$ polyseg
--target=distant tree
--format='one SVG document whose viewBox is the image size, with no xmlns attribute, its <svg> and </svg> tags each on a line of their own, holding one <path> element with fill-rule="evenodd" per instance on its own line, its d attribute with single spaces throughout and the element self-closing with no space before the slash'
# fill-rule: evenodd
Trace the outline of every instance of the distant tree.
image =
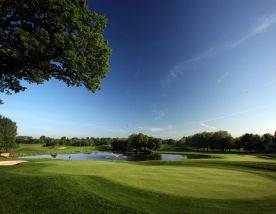
<svg viewBox="0 0 276 214">
<path fill-rule="evenodd" d="M 52 138 L 47 137 L 45 140 L 45 142 L 44 146 L 48 147 L 55 146 L 56 145 L 56 141 Z"/>
<path fill-rule="evenodd" d="M 262 153 L 266 151 L 267 148 L 261 136 L 257 134 L 254 134 L 252 140 L 253 148 L 254 152 Z"/>
<path fill-rule="evenodd" d="M 261 153 L 265 151 L 265 148 L 263 143 L 262 140 L 261 136 L 257 134 L 253 134 L 252 136 L 251 143 L 253 147 L 253 151 L 256 152 Z"/>
<path fill-rule="evenodd" d="M 30 144 L 35 143 L 35 140 L 30 136 L 17 136 L 16 139 L 16 143 L 19 144 Z"/>
<path fill-rule="evenodd" d="M 61 137 L 59 141 L 60 141 L 59 144 L 62 145 L 66 145 L 67 139 L 64 135 L 63 137 Z"/>
<path fill-rule="evenodd" d="M 170 145 L 176 145 L 177 143 L 177 141 L 171 138 L 169 139 L 164 140 L 163 144 L 164 143 Z"/>
<path fill-rule="evenodd" d="M 215 149 L 223 151 L 227 150 L 231 150 L 234 144 L 234 140 L 232 136 L 226 131 L 216 131 L 218 132 L 214 132 L 210 139 L 213 145 L 214 144 Z"/>
<path fill-rule="evenodd" d="M 8 152 L 8 149 L 16 147 L 17 144 L 16 143 L 17 127 L 15 122 L 14 122 L 8 118 L 2 117 L 0 114 L 0 150 L 7 152 Z"/>
<path fill-rule="evenodd" d="M 159 138 L 149 137 L 148 136 L 141 133 L 137 134 L 133 134 L 128 137 L 128 139 L 123 138 L 109 139 L 110 143 L 111 141 L 112 149 L 115 151 L 120 151 L 124 152 L 131 151 L 135 151 L 139 152 L 142 151 L 155 150 L 159 149 L 162 142 L 163 141 Z"/>
<path fill-rule="evenodd" d="M 179 146 L 183 146 L 186 142 L 186 137 L 184 136 L 179 140 L 177 141 L 176 145 Z"/>
<path fill-rule="evenodd" d="M 91 12 L 85 0 L 12 0 L 5 0 L 0 2 L 1 19 L 0 24 L 0 92 L 10 93 L 14 92 L 17 93 L 27 88 L 20 84 L 22 79 L 30 83 L 40 84 L 52 78 L 64 81 L 69 86 L 84 86 L 89 90 L 95 92 L 100 86 L 101 80 L 107 75 L 109 68 L 109 60 L 111 53 L 108 43 L 104 38 L 103 34 L 107 21 L 105 17 L 94 12 Z"/>
<path fill-rule="evenodd" d="M 245 151 L 250 151 L 250 152 L 254 150 L 254 146 L 253 139 L 254 135 L 252 134 L 247 133 L 243 135 L 240 138 L 240 142 Z"/>
<path fill-rule="evenodd" d="M 46 137 L 45 136 L 41 136 L 39 139 L 39 143 L 42 144 L 46 144 Z"/>
<path fill-rule="evenodd" d="M 130 135 L 128 139 L 129 139 L 131 149 L 133 149 L 137 151 L 141 151 L 146 149 L 147 147 L 148 140 L 148 136 L 145 135 L 141 133 L 137 134 L 134 134 Z"/>
<path fill-rule="evenodd" d="M 69 138 L 66 139 L 66 144 L 64 145 L 71 146 L 72 144 L 72 140 Z"/>
<path fill-rule="evenodd" d="M 116 138 L 118 139 L 114 139 L 114 141 L 112 143 L 112 150 L 117 151 L 126 152 L 130 150 L 130 141 L 128 139 L 120 138 Z"/>
<path fill-rule="evenodd" d="M 207 151 L 211 148 L 212 144 L 211 139 L 212 141 L 213 132 L 203 132 L 202 134 L 201 132 L 201 137 L 200 141 L 201 147 L 202 148 L 206 149 Z"/>
<path fill-rule="evenodd" d="M 276 130 L 274 134 L 273 146 L 272 150 L 275 151 L 276 151 Z"/>
<path fill-rule="evenodd" d="M 94 141 L 95 146 L 97 146 L 101 145 L 100 139 L 99 138 L 95 138 L 93 139 Z"/>
<path fill-rule="evenodd" d="M 80 144 L 80 140 L 78 138 L 74 137 L 71 139 L 71 145 L 74 146 L 79 146 Z"/>
<path fill-rule="evenodd" d="M 150 137 L 148 138 L 147 149 L 151 150 L 155 150 L 159 149 L 162 142 L 162 139 L 158 138 Z"/>
<path fill-rule="evenodd" d="M 244 148 L 244 144 L 241 140 L 240 137 L 236 137 L 234 140 L 234 144 L 233 149 L 235 149 L 239 151 L 243 149 Z"/>
<path fill-rule="evenodd" d="M 153 141 L 155 145 L 156 146 L 152 149 L 156 150 L 160 149 L 162 143 L 162 139 L 158 138 L 154 138 Z"/>
<path fill-rule="evenodd" d="M 188 138 L 187 139 L 189 143 L 189 145 L 193 148 L 197 149 L 201 149 L 203 146 L 202 137 L 200 133 L 197 133 L 193 135 Z"/>
<path fill-rule="evenodd" d="M 4 104 L 4 103 L 0 98 L 0 105 Z"/>
<path fill-rule="evenodd" d="M 90 146 L 94 146 L 95 145 L 94 140 L 93 138 L 89 138 Z"/>
<path fill-rule="evenodd" d="M 274 139 L 274 136 L 268 133 L 267 133 L 263 135 L 262 138 L 263 150 L 264 152 L 273 151 L 273 147 L 274 141 L 273 143 Z"/>
<path fill-rule="evenodd" d="M 239 138 L 241 144 L 242 144 L 245 151 L 254 152 L 258 152 L 260 153 L 265 151 L 266 149 L 266 147 L 261 137 L 262 136 L 260 136 L 256 134 L 251 134 L 247 133 L 243 135 Z"/>
<path fill-rule="evenodd" d="M 186 138 L 187 146 L 197 149 L 204 149 L 208 151 L 209 149 L 213 150 L 215 149 L 215 145 L 211 139 L 213 135 L 213 133 L 211 132 L 204 132 L 200 133 L 197 133 L 193 135 Z"/>
</svg>

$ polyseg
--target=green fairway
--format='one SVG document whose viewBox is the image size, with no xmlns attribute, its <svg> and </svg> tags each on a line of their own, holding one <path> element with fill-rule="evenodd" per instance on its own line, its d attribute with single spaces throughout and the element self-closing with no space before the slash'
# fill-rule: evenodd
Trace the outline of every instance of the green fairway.
<svg viewBox="0 0 276 214">
<path fill-rule="evenodd" d="M 99 146 L 98 147 L 94 146 L 87 147 L 67 146 L 62 146 L 48 147 L 44 147 L 40 144 L 20 144 L 19 147 L 12 150 L 11 153 L 18 156 L 19 155 L 23 155 L 42 154 L 54 154 L 67 153 L 86 152 L 91 152 L 96 150 L 100 150 L 103 148 Z"/>
<path fill-rule="evenodd" d="M 10 167 L 0 167 L 0 213 L 276 213 L 276 162 L 274 158 L 250 155 L 243 155 L 231 154 L 229 155 L 216 155 L 218 158 L 177 161 L 150 161 L 144 162 L 102 161 L 73 161 L 51 160 L 32 160 L 28 163 Z"/>
</svg>

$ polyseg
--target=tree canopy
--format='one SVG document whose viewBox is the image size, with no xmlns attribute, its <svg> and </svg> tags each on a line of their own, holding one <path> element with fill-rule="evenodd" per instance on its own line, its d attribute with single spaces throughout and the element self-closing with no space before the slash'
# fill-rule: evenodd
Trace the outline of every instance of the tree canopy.
<svg viewBox="0 0 276 214">
<path fill-rule="evenodd" d="M 103 32 L 106 27 L 107 19 L 102 15 L 95 12 L 91 12 L 85 0 L 47 0 L 43 1 L 37 0 L 1 0 L 0 6 L 0 92 L 11 93 L 16 93 L 26 89 L 21 82 L 23 80 L 32 83 L 40 84 L 52 78 L 63 81 L 69 86 L 84 86 L 89 90 L 93 92 L 100 88 L 101 80 L 107 75 L 109 68 L 109 61 L 111 53 L 108 43 L 103 36 Z"/>
<path fill-rule="evenodd" d="M 229 151 L 233 150 L 237 151 L 256 152 L 260 153 L 271 152 L 276 152 L 276 133 L 275 136 L 268 133 L 262 135 L 247 133 L 239 137 L 235 138 L 232 137 L 231 134 L 226 131 L 217 131 L 215 132 L 205 132 L 197 133 L 191 136 L 184 137 L 179 140 L 177 145 L 185 149 L 193 149 L 209 151 L 209 150 L 214 151 Z"/>
<path fill-rule="evenodd" d="M 16 123 L 15 123 L 11 120 L 8 118 L 2 117 L 0 114 L 0 151 L 2 150 L 7 152 L 9 148 L 12 148 L 16 146 L 16 142 L 17 128 Z"/>
<path fill-rule="evenodd" d="M 133 134 L 131 135 L 127 138 L 119 138 L 115 139 L 112 143 L 112 149 L 116 151 L 120 151 L 124 152 L 133 151 L 139 152 L 144 151 L 157 150 L 162 142 L 163 141 L 159 138 L 150 137 L 141 133 L 137 134 Z"/>
</svg>

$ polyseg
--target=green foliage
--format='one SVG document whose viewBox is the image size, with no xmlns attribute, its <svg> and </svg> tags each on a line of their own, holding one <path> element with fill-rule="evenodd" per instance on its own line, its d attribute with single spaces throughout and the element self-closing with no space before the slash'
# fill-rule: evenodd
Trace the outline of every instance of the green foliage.
<svg viewBox="0 0 276 214">
<path fill-rule="evenodd" d="M 149 138 L 147 145 L 147 148 L 150 150 L 158 150 L 160 147 L 162 143 L 162 139 L 158 138 L 150 137 Z"/>
<path fill-rule="evenodd" d="M 119 139 L 115 139 L 112 143 L 112 148 L 114 151 L 118 151 L 125 152 L 129 151 L 131 147 L 130 146 L 130 141 L 127 139 L 121 138 L 117 138 Z"/>
<path fill-rule="evenodd" d="M 209 150 L 214 151 L 229 151 L 234 150 L 252 152 L 262 153 L 267 152 L 276 152 L 276 145 L 275 136 L 267 133 L 261 136 L 256 134 L 251 134 L 247 133 L 239 137 L 234 139 L 228 132 L 224 131 L 218 131 L 216 132 L 204 132 L 195 134 L 187 137 L 183 137 L 178 143 L 182 148 L 187 149 L 193 149 L 209 151 Z"/>
<path fill-rule="evenodd" d="M 137 134 L 133 134 L 128 137 L 128 139 L 120 138 L 122 139 L 116 138 L 118 139 L 113 140 L 112 145 L 112 149 L 116 151 L 128 152 L 129 151 L 134 151 L 138 152 L 151 150 L 155 150 L 159 149 L 162 142 L 163 141 L 159 138 L 149 137 L 148 136 L 141 133 Z"/>
<path fill-rule="evenodd" d="M 246 134 L 240 137 L 240 140 L 243 145 L 244 145 L 244 149 L 248 151 L 262 152 L 266 152 L 270 151 L 271 152 L 275 151 L 274 146 L 274 139 L 273 135 L 267 133 L 262 136 L 251 134 Z"/>
<path fill-rule="evenodd" d="M 264 134 L 262 137 L 262 141 L 264 145 L 264 150 L 267 151 L 276 151 L 276 142 L 274 136 L 268 133 Z"/>
<path fill-rule="evenodd" d="M 169 139 L 163 140 L 162 142 L 163 144 L 176 145 L 177 143 L 177 141 L 171 138 Z"/>
<path fill-rule="evenodd" d="M 75 146 L 79 147 L 90 146 L 100 146 L 104 149 L 112 149 L 115 151 L 123 151 L 121 152 L 135 151 L 139 152 L 141 151 L 158 150 L 162 144 L 162 151 L 176 150 L 180 151 L 185 150 L 194 150 L 192 149 L 208 151 L 241 151 L 262 153 L 269 152 L 276 152 L 276 137 L 268 133 L 261 136 L 247 133 L 234 139 L 227 131 L 219 131 L 215 132 L 207 132 L 197 133 L 191 136 L 184 137 L 177 141 L 173 139 L 161 140 L 163 139 L 148 136 L 141 133 L 131 135 L 127 138 L 96 138 L 92 137 L 82 138 L 73 138 L 61 137 L 60 139 L 56 139 L 42 136 L 38 139 L 26 136 L 19 136 L 16 140 L 18 144 L 41 144 L 45 146 Z"/>
<path fill-rule="evenodd" d="M 141 133 L 137 134 L 134 134 L 130 135 L 128 139 L 130 143 L 130 146 L 132 150 L 139 151 L 146 150 L 147 148 L 147 144 L 149 139 L 147 138 L 149 137 Z"/>
<path fill-rule="evenodd" d="M 103 34 L 107 21 L 105 17 L 95 12 L 90 12 L 85 0 L 47 0 L 43 1 L 39 0 L 6 0 L 0 2 L 1 13 L 0 30 L 0 92 L 12 93 L 13 92 L 19 92 L 26 89 L 20 82 L 22 80 L 32 83 L 40 84 L 52 78 L 63 81 L 69 86 L 84 86 L 89 90 L 94 92 L 100 88 L 102 78 L 107 75 L 109 68 L 109 61 L 111 53 L 108 43 L 104 38 Z"/>
<path fill-rule="evenodd" d="M 234 140 L 233 138 L 228 132 L 224 131 L 217 131 L 219 132 L 214 132 L 210 137 L 210 139 L 208 139 L 211 143 L 211 145 L 212 147 L 222 151 L 229 150 L 231 150 L 233 146 L 234 142 Z"/>
<path fill-rule="evenodd" d="M 16 139 L 16 143 L 19 144 L 27 144 L 38 143 L 39 141 L 34 139 L 30 136 L 17 136 Z"/>
<path fill-rule="evenodd" d="M 0 114 L 0 150 L 7 152 L 8 150 L 8 149 L 16 147 L 16 142 L 17 128 L 16 123 L 15 123 L 11 120 L 8 118 L 2 117 Z"/>
<path fill-rule="evenodd" d="M 92 137 L 82 138 L 72 137 L 74 138 L 61 137 L 60 139 L 56 138 L 52 138 L 44 136 L 42 136 L 38 139 L 30 137 L 28 137 L 18 136 L 16 140 L 18 144 L 42 144 L 45 146 L 56 146 L 60 145 L 73 146 L 107 146 L 112 144 L 112 142 L 117 138 L 94 138 Z"/>
<path fill-rule="evenodd" d="M 218 131 L 216 132 L 206 132 L 198 133 L 192 136 L 187 137 L 186 139 L 185 146 L 188 147 L 199 149 L 203 149 L 207 151 L 210 150 L 218 150 L 223 151 L 232 149 L 234 145 L 234 139 L 228 132 L 224 131 Z"/>
</svg>

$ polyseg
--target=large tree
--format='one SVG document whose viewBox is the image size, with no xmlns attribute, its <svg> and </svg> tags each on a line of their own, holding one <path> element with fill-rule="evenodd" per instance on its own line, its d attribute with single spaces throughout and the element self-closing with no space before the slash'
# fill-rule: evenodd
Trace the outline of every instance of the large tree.
<svg viewBox="0 0 276 214">
<path fill-rule="evenodd" d="M 129 136 L 128 141 L 130 142 L 130 146 L 132 150 L 133 149 L 139 152 L 139 151 L 146 150 L 147 148 L 147 144 L 149 139 L 148 136 L 141 133 L 137 134 L 133 134 Z"/>
<path fill-rule="evenodd" d="M 15 147 L 16 143 L 17 128 L 16 123 L 15 123 L 8 118 L 2 117 L 0 114 L 0 150 L 7 152 L 9 148 L 11 148 Z"/>
<path fill-rule="evenodd" d="M 39 84 L 52 78 L 64 81 L 69 86 L 84 86 L 89 90 L 95 92 L 100 86 L 101 80 L 107 75 L 109 68 L 109 61 L 111 53 L 108 43 L 104 38 L 103 34 L 107 21 L 105 17 L 96 13 L 90 11 L 85 0 L 0 0 L 0 92 L 10 93 L 15 92 L 15 93 L 27 89 L 21 84 L 23 79 L 30 83 L 35 83 Z"/>
</svg>

